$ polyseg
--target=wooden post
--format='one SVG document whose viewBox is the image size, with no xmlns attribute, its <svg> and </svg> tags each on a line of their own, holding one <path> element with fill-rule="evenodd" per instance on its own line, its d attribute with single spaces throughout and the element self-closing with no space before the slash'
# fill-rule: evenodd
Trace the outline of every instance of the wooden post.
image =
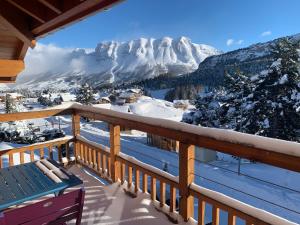
<svg viewBox="0 0 300 225">
<path fill-rule="evenodd" d="M 194 213 L 194 198 L 189 193 L 189 186 L 194 180 L 194 161 L 195 149 L 193 145 L 186 144 L 184 143 L 180 143 L 179 146 L 179 195 L 180 193 L 179 212 L 182 217 L 183 217 L 184 221 L 186 221 L 191 217 L 193 217 Z"/>
<path fill-rule="evenodd" d="M 80 148 L 80 146 L 76 139 L 76 136 L 79 135 L 80 135 L 80 115 L 79 115 L 75 113 L 76 114 L 72 114 L 72 129 L 73 137 L 75 138 L 74 145 L 74 153 L 73 153 L 75 157 L 76 162 L 77 162 L 79 154 Z M 82 161 L 82 157 L 81 155 L 81 159 Z"/>
<path fill-rule="evenodd" d="M 117 125 L 110 124 L 110 156 L 111 164 L 110 162 L 111 168 L 110 167 L 111 174 L 111 178 L 113 182 L 117 182 L 120 178 L 120 165 L 119 161 L 116 160 L 116 156 L 119 155 L 120 151 L 120 127 L 121 126 Z"/>
</svg>

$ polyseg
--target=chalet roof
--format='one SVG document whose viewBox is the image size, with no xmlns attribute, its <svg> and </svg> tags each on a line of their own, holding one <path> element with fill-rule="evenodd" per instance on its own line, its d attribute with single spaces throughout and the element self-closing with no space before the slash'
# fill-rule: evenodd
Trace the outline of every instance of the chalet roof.
<svg viewBox="0 0 300 225">
<path fill-rule="evenodd" d="M 25 0 L 0 0 L 0 83 L 13 82 L 16 80 L 16 76 L 24 69 L 24 58 L 29 47 L 33 48 L 36 44 L 36 40 L 47 35 L 72 23 L 79 21 L 92 14 L 102 10 L 105 10 L 123 0 Z"/>
</svg>

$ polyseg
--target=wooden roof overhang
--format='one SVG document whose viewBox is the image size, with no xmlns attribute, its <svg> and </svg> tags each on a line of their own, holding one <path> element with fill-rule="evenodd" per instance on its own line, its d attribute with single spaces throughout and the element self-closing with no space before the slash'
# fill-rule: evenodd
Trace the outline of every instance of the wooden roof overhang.
<svg viewBox="0 0 300 225">
<path fill-rule="evenodd" d="M 102 10 L 105 10 L 123 0 L 0 0 L 0 83 L 13 82 L 15 81 L 17 76 L 25 67 L 24 62 L 24 58 L 29 47 L 34 48 L 37 39 L 64 27 L 70 24 L 81 20 L 90 15 Z"/>
</svg>

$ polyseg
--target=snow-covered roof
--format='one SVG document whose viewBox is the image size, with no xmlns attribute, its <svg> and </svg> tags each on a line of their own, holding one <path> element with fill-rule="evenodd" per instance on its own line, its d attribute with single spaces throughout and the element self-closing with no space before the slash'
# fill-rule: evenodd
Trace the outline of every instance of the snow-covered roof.
<svg viewBox="0 0 300 225">
<path fill-rule="evenodd" d="M 118 96 L 121 98 L 134 98 L 135 97 L 134 93 L 128 92 L 123 92 Z"/>
<path fill-rule="evenodd" d="M 162 100 L 152 99 L 146 99 L 148 98 L 140 100 L 136 103 L 134 103 L 130 104 L 130 109 L 133 114 L 137 114 L 138 115 L 151 117 L 158 118 L 162 118 L 177 121 L 181 121 L 183 113 L 183 110 L 177 109 L 175 108 L 166 101 Z"/>
</svg>

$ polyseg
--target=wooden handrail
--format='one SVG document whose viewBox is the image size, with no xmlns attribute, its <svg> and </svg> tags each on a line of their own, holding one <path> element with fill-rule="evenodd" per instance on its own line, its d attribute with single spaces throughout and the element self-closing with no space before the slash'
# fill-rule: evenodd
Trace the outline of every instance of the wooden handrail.
<svg viewBox="0 0 300 225">
<path fill-rule="evenodd" d="M 100 120 L 107 122 L 111 124 L 115 124 L 129 128 L 162 136 L 188 144 L 215 150 L 225 153 L 275 166 L 293 171 L 300 172 L 300 143 L 286 141 L 257 136 L 231 131 L 218 129 L 199 127 L 178 122 L 146 117 L 113 111 L 107 109 L 103 109 L 75 104 L 71 107 L 80 115 L 88 118 Z M 272 150 L 271 146 L 277 149 L 283 148 L 286 152 L 284 153 Z M 211 133 L 215 132 L 218 137 L 214 137 Z M 256 147 L 257 146 L 264 146 L 264 148 Z M 230 140 L 231 136 L 233 140 Z"/>
<path fill-rule="evenodd" d="M 32 150 L 41 149 L 41 148 L 55 145 L 59 145 L 68 143 L 73 141 L 73 137 L 71 136 L 65 136 L 67 137 L 59 138 L 52 140 L 40 143 L 36 143 L 31 145 L 28 145 L 11 149 L 1 150 L 0 152 L 0 156 L 4 155 L 17 153 L 24 152 Z"/>
<path fill-rule="evenodd" d="M 4 114 L 0 114 L 0 122 L 5 122 L 23 120 L 34 119 L 41 118 L 45 118 L 53 116 L 65 115 L 69 115 L 73 114 L 73 109 L 71 108 L 60 108 L 58 109 L 53 109 L 37 111 L 25 112 L 21 112 Z"/>
</svg>

